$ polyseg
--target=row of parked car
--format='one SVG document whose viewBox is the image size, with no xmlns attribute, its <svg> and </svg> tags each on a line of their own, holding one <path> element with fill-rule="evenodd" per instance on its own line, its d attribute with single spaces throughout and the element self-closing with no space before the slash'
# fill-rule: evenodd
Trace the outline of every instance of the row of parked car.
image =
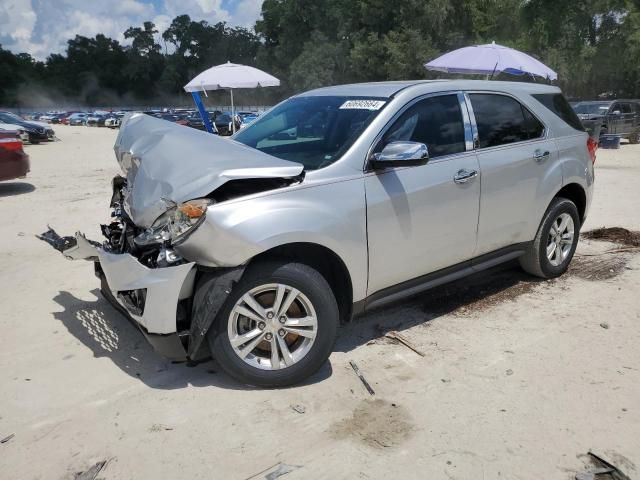
<svg viewBox="0 0 640 480">
<path fill-rule="evenodd" d="M 593 101 L 584 101 L 572 103 L 572 107 L 586 129 L 594 139 L 598 139 L 604 135 L 615 135 L 629 140 L 630 143 L 635 144 L 640 143 L 640 100 L 637 99 L 633 100 L 617 99 L 619 100 Z"/>
<path fill-rule="evenodd" d="M 35 144 L 45 141 L 52 141 L 55 137 L 55 132 L 49 124 L 39 121 L 29 120 L 24 117 L 8 111 L 0 111 L 0 133 L 11 132 L 24 142 Z"/>
<path fill-rule="evenodd" d="M 127 114 L 129 110 L 119 111 L 65 112 L 32 113 L 28 116 L 31 120 L 53 124 L 80 126 L 89 126 L 115 128 L 119 128 L 123 117 Z M 231 135 L 234 130 L 238 131 L 259 117 L 259 112 L 241 111 L 233 115 L 228 111 L 215 110 L 208 112 L 209 117 L 215 132 L 221 135 Z M 162 110 L 148 110 L 143 113 L 175 123 L 202 130 L 206 129 L 198 111 L 178 109 L 174 110 L 164 109 Z"/>
</svg>

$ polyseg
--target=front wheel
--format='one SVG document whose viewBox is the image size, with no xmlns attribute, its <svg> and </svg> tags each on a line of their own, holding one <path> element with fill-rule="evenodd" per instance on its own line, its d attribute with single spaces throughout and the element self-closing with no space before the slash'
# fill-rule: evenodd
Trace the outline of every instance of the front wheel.
<svg viewBox="0 0 640 480">
<path fill-rule="evenodd" d="M 639 144 L 640 142 L 640 129 L 639 129 L 630 134 L 629 141 L 632 144 Z"/>
<path fill-rule="evenodd" d="M 558 196 L 552 202 L 545 214 L 534 240 L 520 259 L 521 267 L 530 274 L 543 278 L 552 278 L 562 275 L 568 268 L 576 249 L 579 237 L 580 219 L 576 205 L 570 200 Z"/>
<path fill-rule="evenodd" d="M 316 372 L 328 358 L 335 342 L 339 318 L 337 303 L 329 285 L 321 274 L 307 265 L 296 263 L 275 263 L 269 262 L 255 265 L 249 268 L 231 292 L 208 334 L 208 339 L 213 355 L 226 372 L 243 383 L 265 387 L 281 387 L 298 383 Z"/>
</svg>

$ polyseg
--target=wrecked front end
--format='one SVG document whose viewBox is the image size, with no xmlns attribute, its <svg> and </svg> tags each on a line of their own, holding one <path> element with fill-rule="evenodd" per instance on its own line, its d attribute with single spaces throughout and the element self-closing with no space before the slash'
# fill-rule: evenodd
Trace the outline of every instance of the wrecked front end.
<svg viewBox="0 0 640 480">
<path fill-rule="evenodd" d="M 205 336 L 234 283 L 241 277 L 244 265 L 204 266 L 196 254 L 187 259 L 177 250 L 203 222 L 210 208 L 232 197 L 255 192 L 255 184 L 263 189 L 276 188 L 288 185 L 301 179 L 302 166 L 275 158 L 229 140 L 143 115 L 137 113 L 124 121 L 114 149 L 124 176 L 116 176 L 112 181 L 113 190 L 110 203 L 112 222 L 100 226 L 104 239 L 101 243 L 90 240 L 80 233 L 62 238 L 51 228 L 40 237 L 69 259 L 93 261 L 96 274 L 100 280 L 102 293 L 119 311 L 136 324 L 158 353 L 175 360 L 198 360 L 210 355 Z M 198 285 L 206 283 L 208 287 L 207 295 L 198 294 Z M 217 249 L 212 243 L 206 248 Z"/>
</svg>

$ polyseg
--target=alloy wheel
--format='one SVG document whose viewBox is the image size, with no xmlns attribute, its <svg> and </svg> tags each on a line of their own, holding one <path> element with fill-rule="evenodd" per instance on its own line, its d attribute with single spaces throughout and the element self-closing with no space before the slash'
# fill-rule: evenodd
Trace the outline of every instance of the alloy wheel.
<svg viewBox="0 0 640 480">
<path fill-rule="evenodd" d="M 561 265 L 567 258 L 571 251 L 574 240 L 575 232 L 575 228 L 573 218 L 567 213 L 561 213 L 551 225 L 549 232 L 546 249 L 546 255 L 551 264 L 556 267 Z"/>
<path fill-rule="evenodd" d="M 256 368 L 267 370 L 277 370 L 289 367 L 303 359 L 310 351 L 317 335 L 318 327 L 317 315 L 311 302 L 306 295 L 289 285 L 276 283 L 258 286 L 248 291 L 236 302 L 229 316 L 227 333 L 232 350 L 246 363 Z"/>
</svg>

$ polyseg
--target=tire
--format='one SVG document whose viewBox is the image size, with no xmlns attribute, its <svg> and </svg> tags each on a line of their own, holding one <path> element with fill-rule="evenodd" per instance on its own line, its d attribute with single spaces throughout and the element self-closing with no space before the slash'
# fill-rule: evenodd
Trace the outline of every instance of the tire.
<svg viewBox="0 0 640 480">
<path fill-rule="evenodd" d="M 640 129 L 630 134 L 629 138 L 629 142 L 632 144 L 636 144 L 640 143 Z"/>
<path fill-rule="evenodd" d="M 580 219 L 576 205 L 570 200 L 560 197 L 555 197 L 551 203 L 544 216 L 534 240 L 527 249 L 526 253 L 519 259 L 521 267 L 529 274 L 547 279 L 557 277 L 565 273 L 568 268 L 576 249 L 579 237 Z M 556 239 L 558 239 L 557 227 L 562 225 L 562 220 L 567 220 L 566 230 L 560 232 L 562 239 L 559 253 L 555 247 L 551 259 L 547 254 L 547 248 L 551 248 L 551 244 L 557 245 Z M 568 233 L 571 233 L 570 243 L 565 243 L 569 240 Z"/>
<path fill-rule="evenodd" d="M 264 262 L 249 267 L 230 293 L 207 335 L 211 351 L 223 370 L 241 383 L 262 387 L 278 388 L 299 383 L 316 372 L 328 358 L 334 347 L 339 321 L 339 313 L 337 303 L 331 288 L 323 276 L 313 268 L 300 263 Z M 264 309 L 261 315 L 245 301 L 248 295 Z M 249 333 L 249 340 L 233 347 L 231 339 L 241 342 L 240 336 Z M 286 308 L 287 301 L 294 290 L 299 292 L 290 307 Z M 277 302 L 283 310 L 284 315 L 271 315 Z M 272 354 L 274 344 L 277 352 L 277 364 Z M 305 334 L 301 335 L 291 332 L 290 328 Z M 311 323 L 315 315 L 315 326 L 306 324 Z M 237 310 L 250 314 L 252 319 Z M 285 359 L 284 343 L 288 354 Z M 280 289 L 281 302 L 277 301 Z M 291 325 L 302 321 L 299 326 Z M 308 338 L 315 332 L 313 339 Z"/>
</svg>

